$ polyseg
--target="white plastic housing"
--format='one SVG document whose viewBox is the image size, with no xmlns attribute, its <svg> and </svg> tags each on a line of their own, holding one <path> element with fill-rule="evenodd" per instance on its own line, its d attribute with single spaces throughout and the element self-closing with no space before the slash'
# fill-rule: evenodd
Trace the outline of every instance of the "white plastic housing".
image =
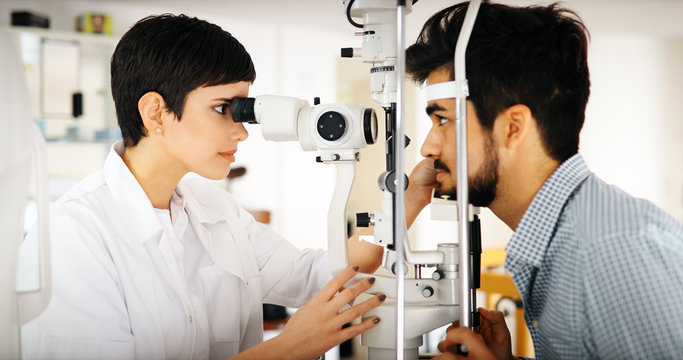
<svg viewBox="0 0 683 360">
<path fill-rule="evenodd" d="M 266 140 L 279 141 L 291 141 L 298 140 L 298 121 L 301 109 L 310 107 L 308 102 L 299 98 L 270 95 L 263 95 L 255 98 L 254 109 L 255 117 L 260 121 L 262 134 Z"/>
</svg>

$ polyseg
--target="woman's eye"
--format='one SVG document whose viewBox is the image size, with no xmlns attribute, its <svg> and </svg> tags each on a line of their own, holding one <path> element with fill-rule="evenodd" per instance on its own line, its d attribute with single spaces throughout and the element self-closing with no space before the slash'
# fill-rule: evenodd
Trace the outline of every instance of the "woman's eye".
<svg viewBox="0 0 683 360">
<path fill-rule="evenodd" d="M 438 118 L 438 123 L 439 121 L 438 125 L 441 126 L 445 125 L 448 121 L 448 119 L 442 118 Z"/>
<path fill-rule="evenodd" d="M 216 107 L 215 105 L 214 110 L 223 115 L 224 115 L 227 113 L 229 106 L 229 104 L 222 104 L 217 106 Z"/>
</svg>

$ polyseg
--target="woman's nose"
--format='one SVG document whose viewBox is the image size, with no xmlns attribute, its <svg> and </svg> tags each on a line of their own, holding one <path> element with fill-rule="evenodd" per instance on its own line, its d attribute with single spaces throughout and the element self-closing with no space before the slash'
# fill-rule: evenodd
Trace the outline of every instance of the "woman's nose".
<svg viewBox="0 0 683 360">
<path fill-rule="evenodd" d="M 235 125 L 234 133 L 233 135 L 235 140 L 239 142 L 243 141 L 247 139 L 249 135 L 247 131 L 242 123 L 235 123 L 236 127 Z"/>
</svg>

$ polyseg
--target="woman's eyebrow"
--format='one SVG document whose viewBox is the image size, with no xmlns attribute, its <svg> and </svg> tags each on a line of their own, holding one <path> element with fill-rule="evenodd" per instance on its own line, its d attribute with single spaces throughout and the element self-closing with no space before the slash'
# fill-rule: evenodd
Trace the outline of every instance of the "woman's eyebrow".
<svg viewBox="0 0 683 360">
<path fill-rule="evenodd" d="M 216 101 L 220 101 L 224 102 L 231 103 L 231 101 L 234 99 L 232 98 L 216 98 L 212 100 Z"/>
</svg>

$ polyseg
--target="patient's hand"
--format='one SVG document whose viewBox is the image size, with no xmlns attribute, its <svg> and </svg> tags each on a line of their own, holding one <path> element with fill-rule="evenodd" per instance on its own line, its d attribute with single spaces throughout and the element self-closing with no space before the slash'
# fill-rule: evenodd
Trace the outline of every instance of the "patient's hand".
<svg viewBox="0 0 683 360">
<path fill-rule="evenodd" d="M 455 353 L 455 344 L 461 344 L 466 346 L 468 350 L 468 358 L 478 359 L 505 360 L 516 359 L 512 356 L 510 332 L 507 328 L 503 314 L 499 311 L 490 311 L 484 308 L 478 308 L 481 318 L 481 323 L 477 329 L 477 334 L 468 329 L 460 327 L 457 322 L 448 328 L 446 339 L 438 345 L 439 351 L 445 353 L 436 358 L 440 360 L 465 358 Z"/>
<path fill-rule="evenodd" d="M 409 185 L 405 192 L 406 200 L 406 218 L 407 226 L 409 227 L 424 207 L 430 204 L 432 195 L 432 191 L 436 183 L 436 171 L 434 167 L 434 160 L 429 158 L 423 160 L 416 165 L 409 176 Z"/>
</svg>

